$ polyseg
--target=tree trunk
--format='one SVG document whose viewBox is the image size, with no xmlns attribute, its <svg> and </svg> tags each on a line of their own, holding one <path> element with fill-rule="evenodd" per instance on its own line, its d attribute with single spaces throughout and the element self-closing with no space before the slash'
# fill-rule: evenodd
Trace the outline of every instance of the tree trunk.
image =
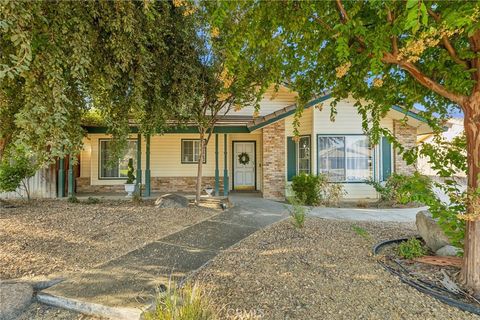
<svg viewBox="0 0 480 320">
<path fill-rule="evenodd" d="M 196 204 L 199 205 L 200 203 L 201 194 L 202 188 L 202 178 L 203 160 L 205 156 L 204 151 L 205 147 L 204 146 L 205 140 L 204 142 L 205 132 L 202 130 L 200 130 L 200 148 L 199 153 L 198 168 L 197 172 L 196 191 Z"/>
<path fill-rule="evenodd" d="M 469 198 L 467 205 L 467 214 L 476 217 L 480 212 L 480 198 L 474 194 L 479 186 L 478 180 L 480 173 L 480 93 L 477 93 L 472 96 L 464 107 L 465 113 L 464 122 L 464 126 L 467 142 L 468 185 Z M 480 221 L 476 219 L 467 221 L 464 248 L 464 261 L 461 276 L 466 286 L 474 292 L 475 296 L 480 297 Z"/>
</svg>

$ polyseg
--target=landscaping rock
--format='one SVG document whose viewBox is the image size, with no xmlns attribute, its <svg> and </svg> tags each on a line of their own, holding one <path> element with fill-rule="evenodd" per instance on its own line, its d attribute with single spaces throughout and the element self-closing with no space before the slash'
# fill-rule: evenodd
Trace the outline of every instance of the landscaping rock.
<svg viewBox="0 0 480 320">
<path fill-rule="evenodd" d="M 158 198 L 155 202 L 155 206 L 158 208 L 184 208 L 188 207 L 189 203 L 189 200 L 185 197 L 181 195 L 175 194 L 167 194 Z"/>
<path fill-rule="evenodd" d="M 459 254 L 458 253 L 462 251 L 460 248 L 455 247 L 451 245 L 447 245 L 441 248 L 436 251 L 436 255 L 441 256 L 450 256 L 455 257 Z"/>
<path fill-rule="evenodd" d="M 417 212 L 416 219 L 416 223 L 417 229 L 420 235 L 424 240 L 426 244 L 431 250 L 436 251 L 445 246 L 450 245 L 449 239 L 448 238 L 439 226 L 428 210 Z"/>
<path fill-rule="evenodd" d="M 22 313 L 30 304 L 32 300 L 33 294 L 33 290 L 31 286 L 25 283 L 0 283 L 0 319 L 3 320 L 16 319 L 18 315 Z"/>
</svg>

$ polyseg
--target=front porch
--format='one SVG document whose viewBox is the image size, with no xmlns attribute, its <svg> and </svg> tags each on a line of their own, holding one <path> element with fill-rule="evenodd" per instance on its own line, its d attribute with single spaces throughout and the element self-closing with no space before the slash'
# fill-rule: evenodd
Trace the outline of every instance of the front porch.
<svg viewBox="0 0 480 320">
<path fill-rule="evenodd" d="M 131 134 L 129 138 L 129 148 L 124 159 L 120 159 L 113 169 L 106 166 L 110 136 L 102 132 L 98 132 L 98 127 L 84 138 L 84 147 L 78 158 L 78 164 L 72 166 L 73 161 L 65 161 L 61 158 L 58 173 L 58 198 L 74 195 L 81 198 L 96 197 L 113 198 L 118 199 L 123 197 L 126 170 L 125 165 L 129 158 L 133 158 L 137 182 L 141 189 L 141 196 L 145 198 L 153 198 L 166 193 L 179 193 L 191 196 L 195 193 L 197 170 L 198 134 L 190 132 L 178 132 L 161 135 L 145 136 L 138 134 Z M 285 144 L 284 125 L 282 120 L 280 130 L 259 129 L 249 133 L 233 131 L 225 134 L 229 127 L 217 127 L 206 147 L 203 168 L 202 189 L 212 188 L 214 197 L 227 197 L 230 192 L 239 191 L 255 192 L 259 195 L 272 199 L 283 200 L 285 191 Z M 278 127 L 274 124 L 268 127 Z"/>
</svg>

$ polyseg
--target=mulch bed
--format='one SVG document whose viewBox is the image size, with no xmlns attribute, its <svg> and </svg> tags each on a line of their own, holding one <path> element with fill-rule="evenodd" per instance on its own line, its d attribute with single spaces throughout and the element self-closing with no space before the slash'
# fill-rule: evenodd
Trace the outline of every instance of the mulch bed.
<svg viewBox="0 0 480 320">
<path fill-rule="evenodd" d="M 307 219 L 305 228 L 299 230 L 294 228 L 289 221 L 282 222 L 254 234 L 236 246 L 224 252 L 215 258 L 212 263 L 195 276 L 196 280 L 203 283 L 216 305 L 221 306 L 221 318 L 232 319 L 237 315 L 248 315 L 263 319 L 445 319 L 479 319 L 473 315 L 441 303 L 401 282 L 382 268 L 371 254 L 372 245 L 380 240 L 398 237 L 413 236 L 416 232 L 414 224 L 384 223 L 370 223 L 326 220 L 314 217 Z"/>
<path fill-rule="evenodd" d="M 74 203 L 58 200 L 36 200 L 29 203 L 20 201 L 10 203 L 16 206 L 15 208 L 0 208 L 0 280 L 23 277 L 46 276 L 56 273 L 84 270 L 106 262 L 153 241 L 210 217 L 219 212 L 209 209 L 192 207 L 177 209 L 159 209 L 154 207 L 153 201 L 144 201 L 137 204 L 130 201 L 102 201 L 98 204 Z"/>
<path fill-rule="evenodd" d="M 386 265 L 411 281 L 419 282 L 431 286 L 437 292 L 445 296 L 456 300 L 480 308 L 480 304 L 466 288 L 462 284 L 459 278 L 461 265 L 462 261 L 461 258 L 453 257 L 426 256 L 410 260 L 401 258 L 397 253 L 398 242 L 385 246 L 379 253 L 380 258 Z M 456 287 L 453 291 L 448 289 L 450 281 Z M 460 292 L 452 292 L 457 290 L 458 288 Z"/>
</svg>

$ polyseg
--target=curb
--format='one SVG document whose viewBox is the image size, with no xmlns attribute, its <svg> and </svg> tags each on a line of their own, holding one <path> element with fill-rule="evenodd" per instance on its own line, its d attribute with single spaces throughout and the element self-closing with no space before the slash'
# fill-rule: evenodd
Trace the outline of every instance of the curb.
<svg viewBox="0 0 480 320">
<path fill-rule="evenodd" d="M 141 320 L 142 311 L 137 309 L 129 308 L 120 308 L 108 307 L 103 305 L 57 296 L 52 295 L 45 293 L 39 292 L 36 297 L 39 302 L 52 306 L 74 311 L 86 314 L 105 317 L 109 319 L 128 320 Z"/>
</svg>

